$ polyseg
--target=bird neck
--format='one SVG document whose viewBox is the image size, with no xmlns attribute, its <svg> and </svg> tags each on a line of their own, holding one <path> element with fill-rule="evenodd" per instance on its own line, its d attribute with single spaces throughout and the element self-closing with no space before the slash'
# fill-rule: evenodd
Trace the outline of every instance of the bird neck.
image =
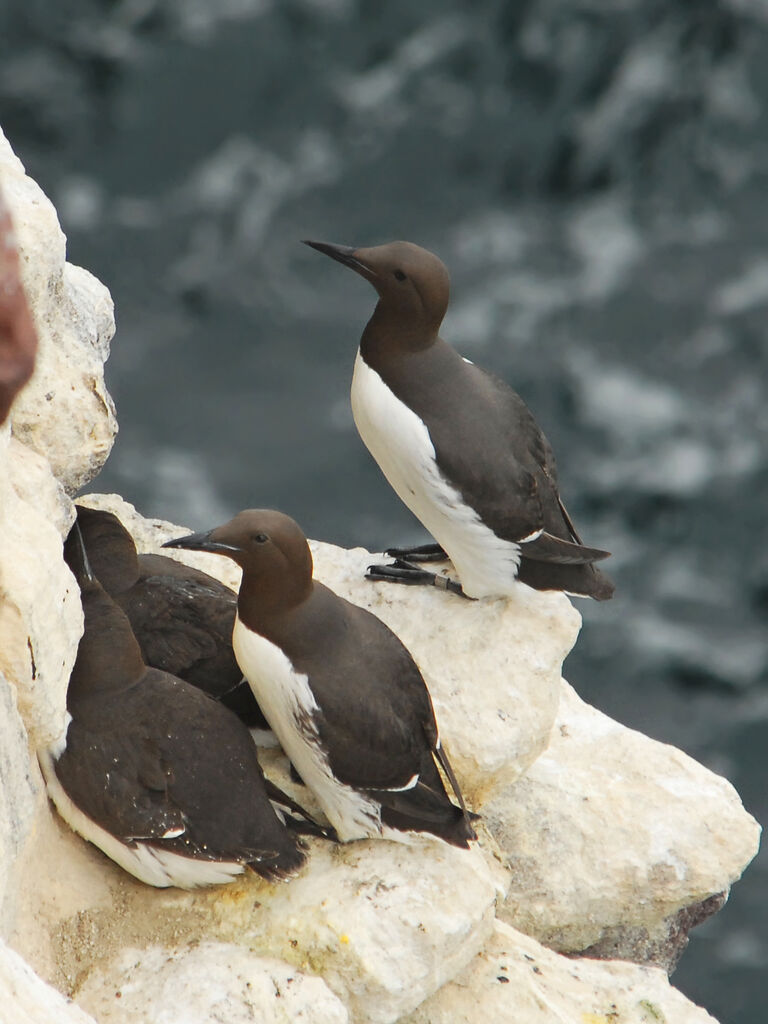
<svg viewBox="0 0 768 1024">
<path fill-rule="evenodd" d="M 250 575 L 246 569 L 243 576 L 238 597 L 238 617 L 246 627 L 267 637 L 272 633 L 276 622 L 304 604 L 312 594 L 313 584 L 312 576 L 285 573 L 271 575 L 269 579 L 259 575 Z"/>
<path fill-rule="evenodd" d="M 85 626 L 70 679 L 67 695 L 67 705 L 70 709 L 79 701 L 98 694 L 123 690 L 135 684 L 141 677 L 145 669 L 140 649 L 127 618 L 98 583 L 82 581 L 81 592 Z"/>
<path fill-rule="evenodd" d="M 360 350 L 363 357 L 370 366 L 377 367 L 397 355 L 423 351 L 431 347 L 437 339 L 441 320 L 435 321 L 422 312 L 413 309 L 403 310 L 380 299 L 361 336 Z"/>
</svg>

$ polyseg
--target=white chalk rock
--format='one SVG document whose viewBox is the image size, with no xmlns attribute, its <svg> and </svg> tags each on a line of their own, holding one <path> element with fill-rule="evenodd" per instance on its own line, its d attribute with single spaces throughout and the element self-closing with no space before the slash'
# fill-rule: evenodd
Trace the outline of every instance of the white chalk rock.
<svg viewBox="0 0 768 1024">
<path fill-rule="evenodd" d="M 93 1018 L 40 979 L 25 962 L 22 958 L 0 941 L 0 1023 L 5 1024 L 96 1024 Z"/>
<path fill-rule="evenodd" d="M 470 602 L 432 588 L 409 588 L 365 581 L 365 567 L 377 558 L 361 548 L 350 550 L 312 541 L 316 577 L 344 597 L 376 614 L 399 636 L 420 666 L 432 698 L 441 735 L 468 802 L 473 805 L 519 777 L 546 747 L 557 710 L 562 662 L 576 640 L 581 618 L 566 597 L 559 594 L 535 592 L 522 585 L 514 599 Z M 186 533 L 185 528 L 140 517 L 135 509 L 116 495 L 86 495 L 83 502 L 115 512 L 131 533 L 142 551 L 157 550 L 163 540 Z M 232 561 L 220 556 L 169 549 L 162 552 L 204 570 L 237 589 L 240 571 Z"/>
<path fill-rule="evenodd" d="M 303 972 L 320 976 L 356 1022 L 380 1024 L 397 1021 L 465 967 L 485 944 L 493 930 L 495 904 L 504 897 L 505 872 L 478 849 L 462 851 L 425 838 L 408 845 L 387 841 L 363 841 L 337 846 L 312 840 L 307 865 L 289 882 L 271 884 L 251 875 L 214 890 L 155 890 L 138 882 L 107 860 L 91 855 L 94 887 L 112 889 L 111 898 L 93 907 L 89 892 L 82 892 L 82 911 L 69 908 L 63 920 L 44 914 L 47 931 L 58 936 L 59 970 L 75 998 L 100 1019 L 101 1004 L 89 1001 L 88 993 L 121 989 L 122 967 L 113 965 L 114 951 L 151 945 L 171 951 L 201 941 L 231 943 L 251 954 L 278 959 Z M 16 943 L 25 953 L 35 940 L 30 930 Z M 100 960 L 104 950 L 111 951 L 109 962 Z"/>
<path fill-rule="evenodd" d="M 11 482 L 18 497 L 28 505 L 32 506 L 50 523 L 55 526 L 61 538 L 66 537 L 74 519 L 74 506 L 59 480 L 53 474 L 46 458 L 12 437 L 8 446 L 8 466 Z"/>
<path fill-rule="evenodd" d="M 719 908 L 722 897 L 758 851 L 760 826 L 744 809 L 732 785 L 678 750 L 625 727 L 581 701 L 565 681 L 551 744 L 523 778 L 481 807 L 483 819 L 505 853 L 512 875 L 511 888 L 499 917 L 560 952 L 590 950 L 592 954 L 673 965 L 682 950 L 688 928 Z"/>
<path fill-rule="evenodd" d="M 334 848 L 325 843 L 313 843 L 309 864 L 295 880 L 273 889 L 254 912 L 251 901 L 224 908 L 218 927 L 231 930 L 230 939 L 319 974 L 348 1008 L 354 1021 L 382 1024 L 399 1020 L 463 968 L 483 946 L 492 931 L 496 898 L 502 897 L 506 878 L 479 850 L 461 851 L 435 840 L 417 839 L 412 846 L 388 841 L 361 841 Z M 210 905 L 215 915 L 220 904 Z"/>
<path fill-rule="evenodd" d="M 216 1021 L 231 1024 L 347 1024 L 349 1017 L 344 1006 L 320 978 L 310 976 L 274 958 L 261 958 L 234 944 L 203 942 L 197 947 L 171 950 L 154 946 L 146 949 L 127 948 L 105 969 L 93 972 L 78 993 L 78 1003 L 92 1013 L 100 1024 L 211 1024 Z"/>
<path fill-rule="evenodd" d="M 27 734 L 16 706 L 15 690 L 0 672 L 0 934 L 7 934 L 13 914 L 14 887 L 9 884 L 13 863 L 21 850 L 32 828 L 37 803 L 38 787 L 33 776 L 28 750 Z"/>
<path fill-rule="evenodd" d="M 34 747 L 56 740 L 64 732 L 66 690 L 83 624 L 78 588 L 62 557 L 61 530 L 67 527 L 68 501 L 55 481 L 45 460 L 10 440 L 7 427 L 0 428 L 0 670 L 16 688 L 18 705 Z M 15 488 L 21 479 L 21 490 L 30 500 L 24 500 Z"/>
<path fill-rule="evenodd" d="M 476 1024 L 481 1021 L 498 1024 L 631 1024 L 717 1024 L 711 1016 L 671 987 L 664 970 L 621 962 L 566 958 L 547 949 L 501 922 L 497 922 L 493 939 L 463 972 L 404 1020 L 401 1024 Z"/>
<path fill-rule="evenodd" d="M 20 251 L 22 279 L 37 330 L 39 343 L 35 372 L 14 403 L 10 417 L 14 435 L 48 460 L 55 475 L 70 494 L 96 476 L 112 447 L 117 428 L 114 406 L 104 384 L 103 367 L 114 330 L 113 304 L 107 288 L 86 271 L 65 262 L 65 240 L 53 206 L 36 183 L 24 174 L 24 169 L 0 129 L 0 180 L 12 217 Z"/>
</svg>

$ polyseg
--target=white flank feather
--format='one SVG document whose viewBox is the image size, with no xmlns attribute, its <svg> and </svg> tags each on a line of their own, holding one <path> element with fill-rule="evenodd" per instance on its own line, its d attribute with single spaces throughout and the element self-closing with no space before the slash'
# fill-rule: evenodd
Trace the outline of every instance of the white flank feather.
<svg viewBox="0 0 768 1024">
<path fill-rule="evenodd" d="M 396 493 L 448 554 L 455 567 L 465 593 L 472 598 L 513 594 L 520 560 L 520 548 L 517 543 L 502 540 L 483 524 L 477 512 L 466 504 L 460 493 L 444 478 L 438 469 L 434 447 L 427 428 L 420 418 L 395 396 L 376 371 L 369 367 L 358 351 L 355 364 L 351 393 L 353 415 L 360 436 Z"/>
<path fill-rule="evenodd" d="M 342 783 L 334 777 L 312 718 L 313 713 L 319 710 L 306 675 L 295 671 L 290 661 L 279 647 L 244 625 L 237 615 L 233 635 L 233 647 L 239 666 L 251 685 L 254 695 L 286 754 L 306 784 L 310 787 L 342 841 L 379 836 L 381 832 L 380 806 L 353 788 Z"/>
</svg>

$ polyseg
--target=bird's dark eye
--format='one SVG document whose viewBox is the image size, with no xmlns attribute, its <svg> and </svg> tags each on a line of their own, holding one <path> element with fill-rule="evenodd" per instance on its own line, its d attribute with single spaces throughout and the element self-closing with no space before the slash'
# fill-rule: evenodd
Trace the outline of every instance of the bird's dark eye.
<svg viewBox="0 0 768 1024">
<path fill-rule="evenodd" d="M 269 540 L 269 536 L 263 533 L 253 534 L 252 538 L 255 542 L 260 544 L 265 543 Z"/>
<path fill-rule="evenodd" d="M 393 272 L 395 277 L 398 281 L 402 281 L 406 280 L 406 274 L 401 270 L 398 269 Z"/>
</svg>

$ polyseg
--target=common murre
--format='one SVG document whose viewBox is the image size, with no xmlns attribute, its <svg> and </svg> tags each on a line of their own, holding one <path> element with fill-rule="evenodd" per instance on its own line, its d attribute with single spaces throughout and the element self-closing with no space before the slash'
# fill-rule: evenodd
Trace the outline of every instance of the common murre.
<svg viewBox="0 0 768 1024">
<path fill-rule="evenodd" d="M 79 556 L 70 544 L 68 561 L 80 585 L 85 624 L 67 694 L 68 728 L 59 742 L 38 753 L 49 794 L 61 816 L 71 827 L 135 877 L 153 886 L 190 888 L 228 882 L 248 867 L 269 880 L 286 877 L 301 868 L 306 856 L 273 809 L 249 732 L 233 713 L 190 684 L 145 664 L 127 618 L 91 573 L 83 549 Z M 293 804 L 272 787 L 281 804 Z"/>
<path fill-rule="evenodd" d="M 374 286 L 380 299 L 364 330 L 355 364 L 351 394 L 354 419 L 362 439 L 397 494 L 439 543 L 413 549 L 389 549 L 400 558 L 391 566 L 371 566 L 369 577 L 407 583 L 431 582 L 446 588 L 446 580 L 411 564 L 416 561 L 452 559 L 465 595 L 474 598 L 510 595 L 517 580 L 540 590 L 552 589 L 605 601 L 613 595 L 613 582 L 592 564 L 610 553 L 583 545 L 559 495 L 555 460 L 550 445 L 522 399 L 507 384 L 463 358 L 438 335 L 449 300 L 449 275 L 444 265 L 433 253 L 405 241 L 362 249 L 307 240 L 307 244 L 357 272 Z"/>
<path fill-rule="evenodd" d="M 236 612 L 237 594 L 212 576 L 161 554 L 138 554 L 132 537 L 116 515 L 108 511 L 76 504 L 77 521 L 93 573 L 106 591 L 127 615 L 146 664 L 170 673 L 198 687 L 233 710 L 255 733 L 255 738 L 264 742 L 269 727 L 236 661 L 231 642 Z M 73 534 L 67 545 L 77 541 Z"/>
<path fill-rule="evenodd" d="M 221 527 L 166 542 L 164 546 L 220 552 L 236 561 L 243 569 L 233 644 L 240 665 L 283 748 L 305 783 L 311 788 L 342 841 L 379 836 L 407 841 L 405 831 L 427 832 L 462 848 L 475 836 L 447 756 L 440 743 L 430 696 L 417 666 L 402 643 L 378 618 L 313 580 L 313 562 L 307 541 L 297 524 L 285 514 L 269 510 L 246 510 Z M 445 770 L 461 807 L 450 802 L 435 762 Z"/>
</svg>

